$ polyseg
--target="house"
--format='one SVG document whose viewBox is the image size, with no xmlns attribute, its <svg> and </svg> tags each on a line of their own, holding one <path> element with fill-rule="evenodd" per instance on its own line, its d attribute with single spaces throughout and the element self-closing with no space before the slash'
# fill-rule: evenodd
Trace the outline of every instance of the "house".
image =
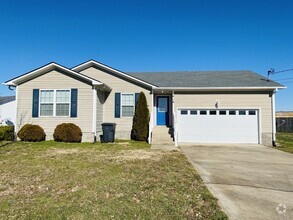
<svg viewBox="0 0 293 220">
<path fill-rule="evenodd" d="M 106 122 L 116 123 L 116 139 L 130 139 L 133 115 L 136 101 L 140 92 L 145 92 L 150 112 L 149 133 L 149 142 L 152 143 L 152 138 L 159 131 L 155 128 L 170 127 L 165 132 L 171 132 L 176 146 L 182 143 L 250 143 L 272 145 L 275 134 L 275 93 L 284 86 L 269 80 L 251 71 L 213 71 L 177 72 L 126 73 L 93 60 L 91 60 L 72 68 L 68 68 L 53 62 L 5 82 L 6 86 L 15 87 L 17 112 L 16 123 L 16 132 L 25 124 L 30 123 L 37 124 L 44 128 L 48 139 L 52 139 L 52 135 L 57 124 L 64 122 L 77 124 L 83 132 L 83 141 L 93 141 L 102 134 L 101 123 Z"/>
<path fill-rule="evenodd" d="M 0 126 L 3 125 L 14 125 L 16 120 L 16 111 L 15 104 L 16 106 L 15 96 L 4 96 L 0 97 Z"/>
</svg>

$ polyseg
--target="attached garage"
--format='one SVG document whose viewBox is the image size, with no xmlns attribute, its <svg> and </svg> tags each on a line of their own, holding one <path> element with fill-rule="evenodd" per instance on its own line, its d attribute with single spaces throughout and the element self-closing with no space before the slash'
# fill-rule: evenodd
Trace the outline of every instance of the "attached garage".
<svg viewBox="0 0 293 220">
<path fill-rule="evenodd" d="M 261 144 L 271 146 L 275 143 L 275 124 L 274 120 L 275 104 L 275 95 L 278 90 L 285 88 L 283 85 L 272 81 L 258 74 L 251 71 L 181 71 L 175 72 L 137 73 L 132 73 L 133 76 L 158 86 L 152 89 L 152 100 L 153 106 L 150 117 L 150 140 L 152 144 L 156 144 L 151 138 L 158 129 L 152 130 L 157 126 L 169 126 L 166 130 L 166 138 L 172 136 L 176 147 L 183 143 L 248 143 Z M 169 108 L 162 108 L 157 98 L 162 96 L 167 97 L 168 102 L 162 101 L 162 106 L 164 107 L 164 103 L 169 103 Z M 161 123 L 160 119 L 167 123 Z M 160 136 L 160 133 L 153 136 Z"/>
<path fill-rule="evenodd" d="M 260 143 L 259 139 L 259 110 L 255 109 L 194 109 L 182 108 L 177 111 L 177 141 L 183 143 L 251 143 L 256 144 Z"/>
</svg>

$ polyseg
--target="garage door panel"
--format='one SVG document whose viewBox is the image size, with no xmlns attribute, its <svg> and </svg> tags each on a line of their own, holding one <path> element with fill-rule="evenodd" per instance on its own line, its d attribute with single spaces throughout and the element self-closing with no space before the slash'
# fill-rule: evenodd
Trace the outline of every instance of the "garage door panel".
<svg viewBox="0 0 293 220">
<path fill-rule="evenodd" d="M 207 110 L 207 115 L 191 115 L 190 112 L 193 109 L 189 109 L 187 115 L 181 115 L 180 109 L 178 112 L 178 121 L 177 125 L 178 137 L 178 142 L 208 143 L 258 143 L 258 115 L 256 110 L 250 110 L 256 114 L 254 115 L 249 115 L 249 110 L 245 110 L 245 115 L 240 115 L 239 110 L 236 110 L 236 115 L 229 115 L 229 110 L 226 109 L 227 115 L 219 115 L 219 110 L 217 110 L 217 115 L 209 115 L 209 110 Z M 201 110 L 197 110 L 198 114 Z M 210 110 L 214 112 L 216 110 Z"/>
</svg>

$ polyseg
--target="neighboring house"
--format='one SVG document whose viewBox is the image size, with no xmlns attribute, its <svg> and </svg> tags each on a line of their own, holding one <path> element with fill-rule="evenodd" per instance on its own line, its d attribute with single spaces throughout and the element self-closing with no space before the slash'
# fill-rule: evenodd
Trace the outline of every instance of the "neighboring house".
<svg viewBox="0 0 293 220">
<path fill-rule="evenodd" d="M 11 125 L 15 124 L 16 118 L 16 105 L 15 96 L 0 96 L 0 125 Z"/>
<path fill-rule="evenodd" d="M 52 135 L 57 124 L 64 122 L 71 122 L 77 124 L 83 132 L 83 141 L 93 141 L 102 134 L 101 123 L 106 122 L 116 123 L 116 139 L 130 139 L 133 115 L 136 101 L 140 92 L 145 93 L 150 111 L 149 135 L 149 142 L 152 142 L 152 137 L 156 127 L 163 126 L 169 126 L 174 138 L 174 142 L 176 146 L 181 143 L 250 143 L 271 145 L 275 134 L 275 106 L 274 99 L 276 91 L 285 87 L 250 71 L 221 71 L 130 73 L 125 73 L 95 61 L 91 60 L 70 69 L 53 62 L 20 76 L 7 81 L 4 85 L 16 87 L 16 101 L 17 105 L 16 132 L 25 124 L 30 123 L 37 124 L 43 127 L 47 135 L 47 139 L 52 139 Z"/>
</svg>

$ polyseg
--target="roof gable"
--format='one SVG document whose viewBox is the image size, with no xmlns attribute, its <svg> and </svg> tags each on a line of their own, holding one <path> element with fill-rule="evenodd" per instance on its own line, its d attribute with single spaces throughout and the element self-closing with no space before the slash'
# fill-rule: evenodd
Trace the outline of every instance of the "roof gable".
<svg viewBox="0 0 293 220">
<path fill-rule="evenodd" d="M 39 76 L 53 70 L 61 70 L 67 73 L 68 74 L 73 76 L 84 80 L 87 81 L 93 85 L 100 85 L 104 84 L 95 79 L 93 79 L 87 76 L 69 69 L 61 65 L 54 62 L 52 62 L 50 63 L 45 65 L 32 71 L 31 71 L 20 76 L 9 80 L 4 83 L 3 84 L 7 86 L 16 86 L 22 83 L 26 82 Z"/>
<path fill-rule="evenodd" d="M 156 87 L 155 84 L 148 82 L 150 81 L 140 79 L 136 77 L 118 70 L 101 63 L 98 62 L 94 60 L 89 60 L 79 65 L 72 68 L 71 68 L 73 71 L 80 72 L 91 67 L 95 67 L 107 70 L 123 78 L 125 78 L 131 81 L 133 81 L 148 87 L 152 87 L 152 88 Z"/>
</svg>

